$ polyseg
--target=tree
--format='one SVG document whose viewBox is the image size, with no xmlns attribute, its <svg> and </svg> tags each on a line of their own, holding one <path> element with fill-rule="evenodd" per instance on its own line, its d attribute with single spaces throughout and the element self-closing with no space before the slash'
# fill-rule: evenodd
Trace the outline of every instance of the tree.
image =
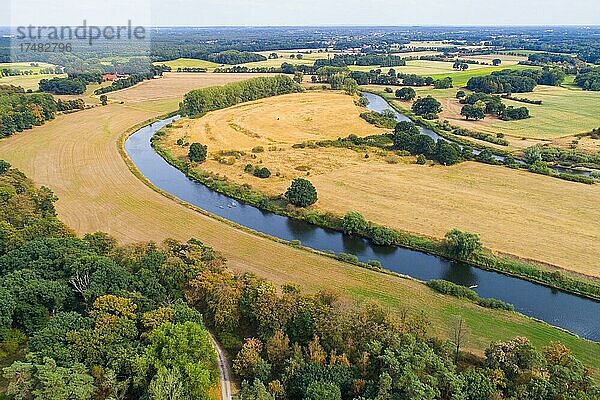
<svg viewBox="0 0 600 400">
<path fill-rule="evenodd" d="M 426 97 L 417 99 L 413 105 L 412 110 L 415 114 L 426 117 L 431 116 L 435 117 L 438 113 L 442 111 L 441 103 L 432 97 L 428 96 Z"/>
<path fill-rule="evenodd" d="M 341 392 L 339 387 L 335 384 L 323 381 L 317 381 L 309 384 L 307 388 L 306 394 L 304 398 L 306 400 L 341 400 Z"/>
<path fill-rule="evenodd" d="M 466 104 L 462 107 L 461 111 L 461 115 L 463 115 L 467 120 L 472 119 L 477 120 L 482 119 L 486 116 L 485 115 L 484 109 L 478 106 L 470 104 Z"/>
<path fill-rule="evenodd" d="M 317 192 L 315 188 L 310 181 L 302 178 L 297 178 L 292 181 L 291 186 L 286 190 L 285 196 L 291 204 L 300 207 L 305 207 L 309 206 L 313 204 L 317 201 Z"/>
<path fill-rule="evenodd" d="M 498 58 L 496 58 L 492 60 L 492 64 L 495 66 L 499 66 L 502 62 L 502 60 Z"/>
<path fill-rule="evenodd" d="M 149 387 L 158 392 L 158 386 L 169 383 L 169 393 L 182 393 L 181 398 L 195 398 L 202 399 L 207 397 L 208 391 L 218 380 L 217 356 L 208 333 L 200 324 L 188 321 L 182 324 L 175 324 L 167 322 L 151 332 L 148 338 L 149 343 L 138 362 L 140 379 L 150 381 Z M 163 386 L 162 390 L 167 390 Z"/>
<path fill-rule="evenodd" d="M 199 143 L 192 143 L 189 150 L 188 156 L 191 161 L 196 162 L 202 162 L 206 160 L 207 152 L 207 146 Z"/>
<path fill-rule="evenodd" d="M 367 220 L 359 213 L 354 211 L 351 211 L 346 213 L 342 221 L 342 228 L 345 234 L 362 234 L 367 230 L 369 225 Z"/>
<path fill-rule="evenodd" d="M 463 232 L 455 228 L 445 234 L 447 248 L 450 252 L 450 253 L 462 259 L 466 258 L 476 251 L 482 249 L 482 244 L 479 235 L 467 232 Z"/>
<path fill-rule="evenodd" d="M 369 236 L 372 241 L 377 245 L 384 246 L 388 246 L 396 244 L 400 238 L 400 236 L 398 232 L 390 228 L 383 226 L 379 226 L 377 225 L 370 228 L 369 232 Z"/>
<path fill-rule="evenodd" d="M 293 78 L 297 83 L 301 83 L 303 81 L 304 73 L 299 71 L 296 71 L 294 74 L 294 78 Z"/>
<path fill-rule="evenodd" d="M 103 94 L 103 95 L 100 96 L 100 101 L 102 106 L 106 106 L 107 104 L 107 100 L 108 102 L 107 96 Z"/>
<path fill-rule="evenodd" d="M 458 163 L 461 159 L 461 152 L 459 147 L 454 143 L 450 143 L 444 140 L 438 139 L 436 147 L 436 159 L 442 164 L 447 166 L 452 165 Z"/>
<path fill-rule="evenodd" d="M 405 88 L 397 89 L 394 95 L 398 98 L 402 100 L 407 101 L 413 100 L 416 96 L 416 93 L 414 89 L 409 87 L 403 87 Z"/>
<path fill-rule="evenodd" d="M 85 366 L 79 363 L 75 363 L 68 367 L 59 367 L 53 359 L 45 357 L 42 363 L 16 361 L 11 366 L 4 369 L 4 375 L 9 382 L 6 392 L 17 399 L 28 400 L 90 400 L 95 389 L 92 376 L 88 372 Z"/>
<path fill-rule="evenodd" d="M 422 154 L 420 154 L 417 156 L 416 163 L 420 165 L 424 165 L 426 162 L 426 157 Z"/>
<path fill-rule="evenodd" d="M 352 78 L 346 77 L 343 81 L 343 88 L 346 94 L 351 95 L 352 95 L 356 94 L 359 90 L 359 88 L 357 82 Z"/>
<path fill-rule="evenodd" d="M 524 152 L 524 156 L 525 160 L 526 163 L 531 165 L 539 161 L 542 161 L 542 154 L 540 146 L 536 145 L 526 149 Z"/>
<path fill-rule="evenodd" d="M 456 346 L 455 351 L 454 362 L 457 363 L 459 358 L 460 349 L 467 337 L 467 329 L 466 324 L 463 318 L 459 317 L 456 322 L 454 328 L 454 333 L 453 337 L 455 346 Z"/>
<path fill-rule="evenodd" d="M 461 90 L 457 91 L 455 98 L 456 97 L 457 99 L 461 99 L 465 97 L 466 95 L 465 91 Z"/>
</svg>

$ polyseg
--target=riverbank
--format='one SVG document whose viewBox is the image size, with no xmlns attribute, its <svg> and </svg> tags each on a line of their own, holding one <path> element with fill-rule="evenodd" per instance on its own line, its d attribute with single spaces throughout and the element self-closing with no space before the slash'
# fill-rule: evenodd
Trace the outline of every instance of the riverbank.
<svg viewBox="0 0 600 400">
<path fill-rule="evenodd" d="M 476 253 L 466 260 L 459 260 L 455 258 L 445 249 L 444 242 L 431 238 L 396 230 L 399 238 L 395 245 L 467 263 L 473 266 L 487 270 L 499 272 L 593 299 L 600 299 L 600 284 L 589 280 L 580 279 L 569 276 L 557 270 L 544 269 L 531 263 L 527 263 L 506 257 L 498 257 L 489 252 Z M 167 162 L 180 170 L 191 179 L 227 196 L 266 211 L 307 222 L 324 228 L 336 230 L 341 232 L 341 220 L 343 216 L 325 212 L 289 207 L 282 198 L 273 198 L 243 185 L 239 185 L 222 178 L 196 168 L 190 163 L 176 157 L 160 144 L 160 132 L 152 140 L 153 147 Z"/>
<path fill-rule="evenodd" d="M 469 326 L 475 328 L 467 346 L 475 351 L 492 338 L 511 337 L 517 335 L 527 336 L 535 343 L 542 344 L 558 340 L 563 342 L 574 349 L 574 353 L 599 370 L 600 366 L 595 356 L 600 349 L 598 344 L 583 340 L 572 334 L 519 314 L 496 310 L 489 310 L 468 302 L 437 294 L 432 296 L 433 292 L 417 281 L 388 272 L 384 274 L 334 260 L 335 256 L 322 257 L 326 254 L 303 248 L 293 243 L 281 241 L 286 244 L 274 253 L 256 247 L 248 248 L 252 261 L 240 265 L 235 261 L 239 255 L 226 255 L 241 271 L 252 271 L 279 283 L 296 282 L 311 290 L 333 286 L 357 299 L 376 298 L 390 308 L 424 312 L 435 319 L 432 329 L 447 337 L 452 331 L 452 322 L 457 314 L 463 316 Z M 136 154 L 140 141 L 136 139 L 135 143 L 128 143 L 128 154 L 139 161 L 139 156 L 152 163 L 150 168 L 143 163 L 139 164 L 149 186 L 155 191 L 162 192 L 172 187 L 181 188 L 188 186 L 203 188 L 204 186 L 188 183 L 175 176 L 166 181 L 157 182 L 156 168 L 160 166 L 159 160 L 170 168 L 160 156 L 153 152 L 148 143 L 149 151 L 157 155 L 150 160 L 142 153 Z M 190 235 L 203 226 L 196 226 L 191 219 L 180 220 L 178 213 L 171 210 L 167 217 L 171 222 L 182 222 Z M 193 206 L 194 201 L 175 191 L 176 195 L 168 195 L 170 199 L 176 196 L 174 204 L 182 204 L 195 212 L 207 213 L 203 210 Z M 237 247 L 243 246 L 246 235 L 242 234 L 234 243 L 224 236 L 220 236 L 220 243 L 228 243 Z M 256 269 L 252 266 L 268 253 L 272 267 L 263 266 Z M 206 238 L 210 244 L 211 230 L 203 230 L 199 237 Z M 251 210 L 241 205 L 242 209 L 232 208 L 246 214 Z M 164 219 L 162 214 L 152 214 L 154 219 Z M 192 182 L 180 172 L 172 168 L 186 181 Z M 310 254 L 314 254 L 312 262 L 306 259 Z M 267 241 L 274 241 L 272 236 Z M 215 194 L 215 198 L 223 196 Z M 274 243 L 281 242 L 276 239 Z M 288 251 L 286 247 L 294 250 Z M 157 226 L 162 223 L 157 221 Z"/>
</svg>

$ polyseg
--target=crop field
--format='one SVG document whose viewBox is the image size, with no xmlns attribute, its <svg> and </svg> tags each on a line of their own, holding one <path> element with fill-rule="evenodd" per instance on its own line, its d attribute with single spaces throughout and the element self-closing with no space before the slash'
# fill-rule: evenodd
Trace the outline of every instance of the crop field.
<svg viewBox="0 0 600 400">
<path fill-rule="evenodd" d="M 256 74 L 242 73 L 238 74 L 230 73 L 217 74 L 213 73 L 172 73 L 164 73 L 163 78 L 144 81 L 132 87 L 107 94 L 109 100 L 133 105 L 145 103 L 146 108 L 149 104 L 155 103 L 162 104 L 169 101 L 168 111 L 174 111 L 178 109 L 178 105 L 185 93 L 193 89 L 202 87 L 222 85 L 229 82 L 239 81 L 249 79 L 256 76 L 268 76 L 268 74 Z"/>
<path fill-rule="evenodd" d="M 203 60 L 186 58 L 180 58 L 175 60 L 156 62 L 153 64 L 158 65 L 166 65 L 171 67 L 172 71 L 176 72 L 178 68 L 205 68 L 209 71 L 211 71 L 218 67 L 222 65 L 212 62 Z"/>
<path fill-rule="evenodd" d="M 180 137 L 189 142 L 198 141 L 208 145 L 210 155 L 201 168 L 223 175 L 236 182 L 248 184 L 272 195 L 282 194 L 294 177 L 309 175 L 319 194 L 318 208 L 339 214 L 356 209 L 374 222 L 425 235 L 442 238 L 447 231 L 455 227 L 480 234 L 485 245 L 493 250 L 543 262 L 588 275 L 600 276 L 596 260 L 600 257 L 600 249 L 596 244 L 600 229 L 600 212 L 597 207 L 600 197 L 600 187 L 567 182 L 522 171 L 476 163 L 465 163 L 451 167 L 414 165 L 411 157 L 398 157 L 386 152 L 370 151 L 368 159 L 363 152 L 335 148 L 295 149 L 290 145 L 312 138 L 318 140 L 326 136 L 326 128 L 314 130 L 314 123 L 331 118 L 329 107 L 322 107 L 323 115 L 314 111 L 312 104 L 298 101 L 304 93 L 271 98 L 215 112 L 196 120 L 178 122 L 164 142 L 175 155 L 185 156 L 187 149 L 175 143 Z M 369 133 L 359 128 L 366 123 L 357 119 L 361 109 L 341 105 L 347 96 L 338 94 L 340 105 L 336 106 L 334 122 L 341 125 L 328 136 L 344 137 L 352 133 L 359 135 Z M 259 179 L 243 171 L 247 163 L 269 168 L 273 175 L 268 179 Z M 239 158 L 219 156 L 218 150 L 241 150 L 247 154 Z M 278 120 L 281 110 L 294 110 L 286 115 L 285 121 Z M 252 146 L 263 146 L 264 152 L 250 153 Z M 335 96 L 316 92 L 309 96 Z M 355 127 L 352 131 L 344 126 L 348 123 Z M 315 138 L 314 132 L 322 133 Z"/>
<path fill-rule="evenodd" d="M 100 230 L 110 233 L 123 242 L 146 240 L 160 240 L 169 237 L 185 240 L 193 236 L 222 251 L 235 269 L 254 272 L 277 283 L 298 282 L 310 291 L 333 286 L 356 298 L 378 298 L 393 310 L 423 311 L 434 323 L 433 334 L 449 337 L 456 316 L 462 316 L 472 332 L 464 348 L 479 352 L 492 341 L 520 335 L 527 336 L 538 346 L 560 340 L 573 349 L 575 355 L 600 373 L 600 362 L 597 358 L 598 344 L 583 340 L 562 331 L 513 313 L 489 310 L 457 299 L 437 294 L 415 281 L 387 275 L 344 264 L 335 260 L 249 233 L 191 209 L 153 190 L 132 174 L 118 152 L 117 139 L 130 127 L 148 118 L 173 110 L 171 97 L 182 87 L 170 92 L 169 86 L 164 88 L 165 97 L 157 96 L 152 103 L 141 101 L 141 97 L 151 98 L 155 85 L 163 85 L 159 80 L 143 87 L 149 92 L 126 91 L 132 98 L 120 93 L 123 104 L 114 103 L 68 115 L 62 115 L 42 126 L 0 141 L 0 158 L 7 160 L 33 178 L 37 184 L 50 186 L 60 198 L 57 204 L 58 215 L 80 234 Z M 213 79 L 204 82 L 197 80 L 188 83 L 196 87 L 214 84 Z"/>
</svg>

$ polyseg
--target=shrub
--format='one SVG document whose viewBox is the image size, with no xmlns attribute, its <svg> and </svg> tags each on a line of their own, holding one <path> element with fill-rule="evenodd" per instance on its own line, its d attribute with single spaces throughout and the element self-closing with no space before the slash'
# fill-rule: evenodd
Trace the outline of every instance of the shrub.
<svg viewBox="0 0 600 400">
<path fill-rule="evenodd" d="M 531 172 L 544 175 L 551 175 L 552 171 L 550 167 L 548 167 L 547 163 L 543 161 L 537 161 L 530 165 L 529 164 L 528 170 Z"/>
<path fill-rule="evenodd" d="M 342 229 L 344 233 L 349 234 L 363 234 L 368 228 L 368 221 L 359 213 L 354 211 L 350 211 L 345 214 L 342 221 Z"/>
<path fill-rule="evenodd" d="M 374 225 L 369 231 L 369 236 L 373 243 L 377 245 L 385 246 L 389 246 L 399 242 L 400 236 L 398 232 L 390 228 L 382 226 Z"/>
<path fill-rule="evenodd" d="M 245 168 L 244 166 L 244 171 L 247 173 L 253 173 L 254 171 L 254 166 L 251 164 L 246 164 Z"/>
<path fill-rule="evenodd" d="M 355 264 L 359 262 L 358 257 L 352 254 L 342 253 L 341 253 L 336 257 L 340 260 L 345 262 Z"/>
<path fill-rule="evenodd" d="M 259 178 L 265 179 L 270 177 L 271 175 L 271 173 L 269 169 L 265 167 L 261 167 L 263 168 L 256 168 L 253 173 L 253 175 Z"/>
<path fill-rule="evenodd" d="M 306 207 L 313 204 L 317 201 L 317 192 L 315 188 L 310 181 L 302 178 L 297 178 L 292 181 L 291 186 L 286 190 L 285 196 L 291 204 L 300 207 Z"/>
<path fill-rule="evenodd" d="M 455 256 L 462 259 L 466 258 L 476 251 L 482 249 L 482 244 L 479 235 L 467 232 L 463 232 L 457 229 L 453 229 L 445 234 L 446 244 L 449 252 Z"/>
<path fill-rule="evenodd" d="M 199 143 L 192 143 L 189 150 L 188 155 L 189 159 L 194 162 L 202 162 L 206 160 L 207 152 L 207 146 Z"/>
<path fill-rule="evenodd" d="M 492 298 L 485 298 L 481 299 L 481 297 L 477 302 L 480 306 L 493 309 L 500 309 L 510 311 L 514 311 L 515 309 L 514 305 L 504 302 L 504 301 Z"/>
<path fill-rule="evenodd" d="M 257 147 L 253 147 L 251 151 L 254 153 L 259 153 L 264 152 L 264 147 L 262 146 L 255 146 Z"/>
<path fill-rule="evenodd" d="M 453 283 L 448 281 L 442 280 L 430 280 L 426 284 L 431 288 L 440 293 L 454 296 L 456 297 L 469 299 L 473 301 L 478 301 L 479 297 L 476 292 L 466 287 L 459 285 Z"/>
<path fill-rule="evenodd" d="M 0 174 L 2 174 L 6 172 L 11 166 L 11 164 L 4 160 L 0 160 Z"/>
<path fill-rule="evenodd" d="M 420 154 L 417 156 L 416 163 L 420 165 L 424 165 L 426 162 L 426 157 L 422 154 Z"/>
<path fill-rule="evenodd" d="M 382 266 L 381 262 L 377 260 L 370 260 L 368 261 L 368 265 L 369 265 L 376 268 L 381 268 Z"/>
</svg>

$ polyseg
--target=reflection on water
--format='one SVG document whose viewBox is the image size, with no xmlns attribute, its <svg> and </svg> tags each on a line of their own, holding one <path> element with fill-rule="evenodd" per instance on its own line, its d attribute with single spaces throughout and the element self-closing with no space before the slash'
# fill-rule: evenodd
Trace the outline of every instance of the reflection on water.
<svg viewBox="0 0 600 400">
<path fill-rule="evenodd" d="M 303 245 L 319 250 L 355 254 L 361 261 L 378 260 L 384 268 L 422 280 L 443 279 L 466 286 L 479 285 L 475 289 L 480 296 L 497 298 L 513 304 L 519 312 L 543 320 L 592 340 L 600 341 L 600 302 L 582 298 L 527 281 L 471 267 L 462 263 L 404 248 L 379 246 L 372 245 L 365 240 L 257 209 L 251 206 L 242 204 L 189 179 L 180 171 L 170 165 L 151 149 L 150 140 L 155 132 L 172 120 L 167 119 L 141 129 L 128 138 L 125 144 L 126 152 L 140 171 L 152 184 L 184 201 L 239 224 L 284 240 L 300 240 Z"/>
</svg>

